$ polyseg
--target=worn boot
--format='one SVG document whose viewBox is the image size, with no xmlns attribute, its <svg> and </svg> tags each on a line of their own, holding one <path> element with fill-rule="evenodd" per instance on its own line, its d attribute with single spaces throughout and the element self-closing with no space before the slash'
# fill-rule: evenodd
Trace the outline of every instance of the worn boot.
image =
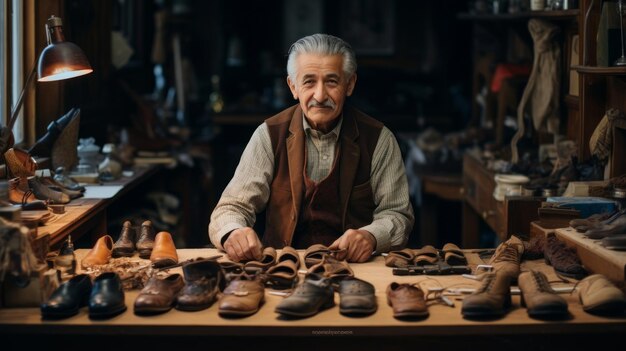
<svg viewBox="0 0 626 351">
<path fill-rule="evenodd" d="M 517 237 L 513 235 L 506 241 L 502 243 L 497 247 L 495 252 L 489 262 L 493 267 L 496 272 L 501 272 L 509 276 L 512 282 L 516 281 L 517 278 L 520 273 L 520 265 L 522 256 L 524 252 L 524 243 Z"/>
<path fill-rule="evenodd" d="M 142 223 L 139 236 L 136 242 L 136 247 L 139 254 L 140 258 L 146 259 L 150 258 L 154 245 L 155 233 L 154 229 L 152 225 L 151 221 L 147 220 Z"/>
<path fill-rule="evenodd" d="M 533 318 L 545 319 L 562 318 L 568 315 L 568 305 L 565 299 L 557 294 L 550 285 L 546 277 L 542 272 L 536 271 L 522 272 L 518 278 L 518 284 L 521 291 L 521 302 L 522 306 L 526 306 L 528 315 Z"/>
<path fill-rule="evenodd" d="M 482 285 L 472 294 L 464 298 L 461 312 L 464 317 L 469 319 L 476 318 L 483 318 L 500 317 L 504 315 L 506 311 L 511 305 L 511 296 L 510 292 L 511 280 L 510 273 L 499 271 L 493 273 L 488 273 L 483 276 Z"/>
<path fill-rule="evenodd" d="M 197 311 L 210 307 L 215 301 L 219 292 L 224 290 L 226 282 L 224 273 L 219 263 L 215 260 L 199 259 L 183 265 L 183 270 L 185 281 L 185 285 L 177 299 L 176 309 L 186 311 Z"/>
<path fill-rule="evenodd" d="M 125 221 L 123 224 L 122 230 L 118 239 L 115 243 L 113 247 L 112 254 L 113 257 L 128 257 L 133 256 L 135 249 L 135 229 L 130 221 Z"/>
</svg>

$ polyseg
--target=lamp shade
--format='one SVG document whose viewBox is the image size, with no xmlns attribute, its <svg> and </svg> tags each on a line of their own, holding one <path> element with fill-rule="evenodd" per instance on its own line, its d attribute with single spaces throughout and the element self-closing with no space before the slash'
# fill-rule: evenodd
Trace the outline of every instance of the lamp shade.
<svg viewBox="0 0 626 351">
<path fill-rule="evenodd" d="M 38 81 L 46 82 L 67 79 L 87 74 L 93 72 L 93 70 L 83 51 L 76 45 L 70 42 L 65 41 L 62 28 L 62 21 L 59 17 L 51 16 L 46 23 L 46 32 L 48 41 L 48 45 L 42 52 L 39 57 L 38 64 Z"/>
</svg>

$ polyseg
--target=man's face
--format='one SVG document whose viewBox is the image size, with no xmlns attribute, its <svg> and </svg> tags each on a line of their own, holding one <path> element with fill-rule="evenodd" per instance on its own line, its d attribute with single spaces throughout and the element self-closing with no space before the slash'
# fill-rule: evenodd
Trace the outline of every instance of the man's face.
<svg viewBox="0 0 626 351">
<path fill-rule="evenodd" d="M 299 100 L 300 105 L 310 125 L 315 129 L 324 132 L 330 131 L 336 124 L 336 120 L 340 116 L 346 97 L 352 94 L 356 80 L 356 73 L 348 79 L 343 70 L 343 57 L 339 55 L 326 56 L 315 54 L 300 54 L 296 59 L 296 74 L 295 81 L 288 77 L 287 82 L 295 99 Z"/>
</svg>

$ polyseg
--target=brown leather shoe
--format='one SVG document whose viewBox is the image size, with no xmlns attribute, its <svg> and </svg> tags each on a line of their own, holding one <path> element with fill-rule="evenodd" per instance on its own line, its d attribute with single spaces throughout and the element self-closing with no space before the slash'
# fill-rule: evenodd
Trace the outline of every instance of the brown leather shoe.
<svg viewBox="0 0 626 351">
<path fill-rule="evenodd" d="M 85 256 L 81 261 L 81 267 L 84 269 L 97 265 L 103 265 L 108 263 L 112 255 L 113 241 L 112 237 L 108 235 L 104 235 L 98 239 L 93 247 Z"/>
<path fill-rule="evenodd" d="M 139 254 L 140 258 L 146 259 L 150 258 L 154 245 L 155 236 L 155 232 L 151 221 L 147 220 L 141 224 L 140 232 L 136 244 L 136 248 Z"/>
<path fill-rule="evenodd" d="M 164 277 L 160 277 L 155 274 L 148 281 L 135 300 L 134 305 L 134 313 L 140 315 L 146 315 L 162 313 L 170 310 L 174 305 L 178 294 L 184 285 L 183 277 L 179 274 L 174 274 Z"/>
<path fill-rule="evenodd" d="M 298 272 L 300 265 L 300 258 L 298 253 L 294 248 L 287 246 L 282 249 L 278 259 L 278 263 L 267 270 L 267 285 L 268 285 L 275 289 L 288 289 L 294 286 L 298 281 Z"/>
<path fill-rule="evenodd" d="M 549 233 L 546 237 L 546 242 L 544 254 L 546 263 L 552 265 L 556 273 L 568 277 L 576 279 L 583 279 L 587 274 L 587 272 L 583 266 L 576 252 L 575 248 L 569 247 L 563 242 L 556 237 L 554 233 Z"/>
<path fill-rule="evenodd" d="M 450 265 L 467 265 L 467 259 L 462 251 L 456 244 L 452 243 L 447 243 L 442 247 L 442 252 L 444 256 L 444 261 Z"/>
<path fill-rule="evenodd" d="M 400 250 L 390 251 L 385 258 L 385 265 L 388 267 L 400 267 L 398 268 L 406 267 L 412 265 L 415 257 L 414 250 L 408 248 Z"/>
<path fill-rule="evenodd" d="M 16 148 L 10 148 L 4 153 L 5 163 L 9 170 L 11 176 L 16 177 L 26 177 L 33 176 L 38 167 L 36 162 L 27 151 Z"/>
<path fill-rule="evenodd" d="M 177 301 L 176 309 L 186 311 L 196 311 L 208 308 L 215 302 L 218 292 L 224 290 L 226 283 L 224 273 L 219 263 L 214 260 L 201 259 L 184 264 L 182 269 L 185 277 L 185 285 L 179 295 Z"/>
<path fill-rule="evenodd" d="M 524 244 L 517 236 L 512 235 L 508 240 L 500 244 L 491 258 L 489 262 L 493 267 L 496 272 L 501 272 L 509 276 L 512 282 L 515 282 L 520 273 L 520 265 L 522 256 L 524 252 Z"/>
<path fill-rule="evenodd" d="M 315 244 L 308 247 L 305 251 L 304 255 L 305 267 L 309 268 L 321 262 L 323 257 L 327 255 L 337 259 L 342 260 L 345 256 L 347 252 L 345 249 L 335 250 L 331 250 L 326 246 L 322 244 Z"/>
<path fill-rule="evenodd" d="M 118 239 L 115 243 L 113 247 L 112 253 L 112 257 L 129 257 L 134 255 L 135 247 L 135 230 L 132 225 L 131 221 L 124 221 L 122 229 L 120 235 Z"/>
<path fill-rule="evenodd" d="M 171 266 L 178 264 L 178 257 L 176 249 L 174 242 L 170 233 L 163 231 L 156 234 L 154 247 L 150 256 L 150 260 L 153 262 L 153 267 L 157 268 Z"/>
<path fill-rule="evenodd" d="M 476 318 L 476 319 L 498 317 L 503 316 L 508 308 L 511 306 L 511 293 L 510 295 L 511 277 L 508 271 L 497 271 L 494 273 L 487 273 L 483 275 L 481 286 L 472 294 L 464 298 L 461 312 L 464 317 L 469 319 Z"/>
<path fill-rule="evenodd" d="M 528 315 L 533 318 L 548 319 L 562 318 L 568 316 L 568 305 L 565 299 L 557 294 L 550 285 L 547 278 L 542 272 L 536 271 L 528 271 L 520 274 L 518 278 L 518 284 L 521 291 L 521 304 L 527 308 Z"/>
<path fill-rule="evenodd" d="M 439 259 L 439 253 L 437 249 L 431 245 L 426 245 L 421 248 L 413 251 L 415 256 L 413 264 L 418 266 L 429 265 L 436 263 Z"/>
<path fill-rule="evenodd" d="M 257 261 L 255 260 L 246 262 L 244 266 L 245 270 L 254 272 L 259 271 L 266 271 L 267 269 L 275 264 L 277 259 L 277 255 L 276 250 L 272 247 L 265 247 L 263 250 L 261 259 Z"/>
<path fill-rule="evenodd" d="M 27 178 L 13 178 L 8 181 L 9 197 L 9 201 L 14 204 L 23 204 L 30 203 L 36 201 L 40 201 L 34 195 L 27 185 Z M 19 186 L 21 182 L 23 186 Z"/>
<path fill-rule="evenodd" d="M 308 273 L 313 273 L 318 274 L 326 278 L 331 278 L 333 282 L 337 282 L 344 278 L 349 277 L 353 277 L 354 273 L 347 262 L 348 261 L 340 261 L 336 259 L 329 255 L 324 255 L 321 262 L 309 268 Z"/>
<path fill-rule="evenodd" d="M 392 307 L 394 317 L 399 319 L 408 318 L 426 318 L 429 314 L 425 300 L 424 293 L 419 287 L 411 284 L 402 284 L 395 282 L 388 285 L 386 293 L 388 305 Z"/>
<path fill-rule="evenodd" d="M 242 317 L 251 315 L 257 312 L 264 299 L 264 283 L 258 275 L 250 275 L 243 273 L 238 278 L 231 281 L 224 291 L 219 301 L 219 315 L 223 317 Z"/>
</svg>

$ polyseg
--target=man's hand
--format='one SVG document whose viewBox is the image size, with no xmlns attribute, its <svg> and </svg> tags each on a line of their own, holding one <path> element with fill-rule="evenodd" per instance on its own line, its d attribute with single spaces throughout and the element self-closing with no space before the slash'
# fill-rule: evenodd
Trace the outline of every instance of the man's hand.
<svg viewBox="0 0 626 351">
<path fill-rule="evenodd" d="M 258 260 L 262 258 L 262 244 L 259 239 L 257 234 L 250 226 L 233 230 L 229 235 L 223 245 L 224 249 L 231 260 L 237 262 L 245 260 Z"/>
<path fill-rule="evenodd" d="M 376 247 L 376 239 L 371 233 L 365 230 L 360 230 L 349 229 L 345 233 L 329 246 L 329 249 L 334 250 L 338 250 L 345 249 L 347 252 L 345 258 L 348 262 L 356 262 L 358 263 L 367 261 L 371 256 Z"/>
</svg>

